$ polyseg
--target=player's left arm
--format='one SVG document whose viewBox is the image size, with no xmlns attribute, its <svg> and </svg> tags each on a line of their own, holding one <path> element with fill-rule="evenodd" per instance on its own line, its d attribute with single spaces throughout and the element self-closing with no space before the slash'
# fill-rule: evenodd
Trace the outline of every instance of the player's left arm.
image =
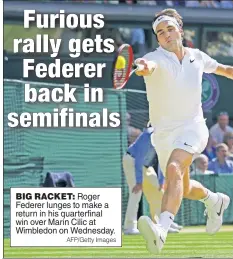
<svg viewBox="0 0 233 259">
<path fill-rule="evenodd" d="M 214 74 L 226 77 L 233 80 L 233 66 L 224 65 L 222 64 L 218 64 L 218 66 L 214 73 Z"/>
<path fill-rule="evenodd" d="M 204 69 L 203 71 L 206 73 L 213 73 L 217 75 L 223 76 L 233 80 L 233 67 L 231 66 L 226 65 L 219 63 L 214 59 L 210 57 L 210 56 L 205 53 L 201 51 L 200 52 L 201 56 L 203 61 Z"/>
</svg>

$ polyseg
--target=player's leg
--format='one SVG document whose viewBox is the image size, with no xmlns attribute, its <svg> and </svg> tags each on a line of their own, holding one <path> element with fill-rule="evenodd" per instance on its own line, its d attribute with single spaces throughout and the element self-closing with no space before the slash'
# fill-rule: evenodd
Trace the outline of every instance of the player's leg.
<svg viewBox="0 0 233 259">
<path fill-rule="evenodd" d="M 195 181 L 190 181 L 188 176 L 189 168 L 191 164 L 193 155 L 185 150 L 179 149 L 175 149 L 172 153 L 167 164 L 166 181 L 166 189 L 163 197 L 161 213 L 159 221 L 159 224 L 155 224 L 147 217 L 141 217 L 138 223 L 140 224 L 139 230 L 144 229 L 144 237 L 147 242 L 147 248 L 152 253 L 159 253 L 162 249 L 166 240 L 168 231 L 180 206 L 183 196 L 204 202 L 206 204 L 208 217 L 207 222 L 207 232 L 214 233 L 219 230 L 222 224 L 223 211 L 228 207 L 230 201 L 229 197 L 223 194 L 215 194 L 206 189 L 199 183 Z M 214 206 L 207 206 L 207 203 L 212 204 L 218 199 Z"/>
<path fill-rule="evenodd" d="M 229 206 L 229 197 L 223 194 L 215 194 L 208 190 L 196 181 L 190 181 L 189 174 L 189 169 L 193 160 L 194 155 L 203 151 L 208 141 L 209 132 L 205 122 L 197 123 L 195 122 L 180 130 L 174 132 L 173 145 L 174 149 L 168 161 L 166 170 L 167 186 L 163 199 L 160 219 L 160 223 L 166 232 L 170 225 L 180 206 L 183 196 L 189 199 L 198 200 L 204 202 L 207 208 L 208 217 L 207 224 L 207 232 L 212 233 L 217 231 L 220 227 L 222 223 L 222 217 L 223 211 Z M 216 204 L 215 208 L 219 209 L 218 213 L 211 208 Z M 216 226 L 210 231 L 213 222 Z"/>
<path fill-rule="evenodd" d="M 204 203 L 206 207 L 206 211 L 204 212 L 208 215 L 207 219 L 206 230 L 209 234 L 213 234 L 217 232 L 220 228 L 222 226 L 223 216 L 224 211 L 226 210 L 230 202 L 230 198 L 226 195 L 221 193 L 214 193 L 208 189 L 203 186 L 202 184 L 197 181 L 193 180 L 190 180 L 190 175 L 189 170 L 188 168 L 183 177 L 184 183 L 184 198 L 190 199 L 193 200 L 198 200 Z"/>
<path fill-rule="evenodd" d="M 162 203 L 161 214 L 164 212 L 168 212 L 173 215 L 168 216 L 174 218 L 174 215 L 176 215 L 180 207 L 183 196 L 184 191 L 183 184 L 183 176 L 184 172 L 191 164 L 193 155 L 184 150 L 178 149 L 174 149 L 170 157 L 167 165 L 166 174 L 166 180 L 167 186 L 164 194 Z"/>
<path fill-rule="evenodd" d="M 137 228 L 137 216 L 139 205 L 139 203 L 141 198 L 142 192 L 138 192 L 137 194 L 131 192 L 136 183 L 135 172 L 135 164 L 134 160 L 130 155 L 126 154 L 123 158 L 123 167 L 125 175 L 129 190 L 129 194 L 127 207 L 125 216 L 124 227 L 124 233 L 127 234 L 138 234 L 139 232 Z"/>
<path fill-rule="evenodd" d="M 169 228 L 174 221 L 174 218 L 178 211 L 183 197 L 183 174 L 185 167 L 191 166 L 192 160 L 192 155 L 186 151 L 178 149 L 173 150 L 170 154 L 165 150 L 157 149 L 160 166 L 163 173 L 166 169 L 166 188 L 163 196 L 161 209 L 161 213 L 159 219 L 159 224 L 154 224 L 149 218 L 145 216 L 140 218 L 138 222 L 138 227 L 140 232 L 141 232 L 147 243 L 147 248 L 151 253 L 155 254 L 159 253 L 162 249 L 166 240 Z"/>
<path fill-rule="evenodd" d="M 187 185 L 184 190 L 183 180 L 184 176 L 191 164 L 193 159 L 193 154 L 200 153 L 204 150 L 208 140 L 209 133 L 205 123 L 195 123 L 191 124 L 186 127 L 174 130 L 170 136 L 166 136 L 164 133 L 155 135 L 155 144 L 159 159 L 159 161 L 162 171 L 166 173 L 166 183 L 167 187 L 163 197 L 162 206 L 159 224 L 155 225 L 150 219 L 145 217 L 140 220 L 140 224 L 146 231 L 144 237 L 147 242 L 147 248 L 152 253 L 159 253 L 163 247 L 167 236 L 167 232 L 172 223 L 181 203 L 184 193 L 187 192 Z M 195 185 L 190 194 L 194 193 L 203 201 L 208 198 L 206 192 L 198 186 Z M 227 206 L 223 206 L 226 208 L 228 206 L 227 196 L 225 203 Z M 223 209 L 221 211 L 220 217 L 222 218 Z M 188 188 L 190 188 L 190 184 L 188 180 Z M 164 152 L 167 147 L 167 154 Z M 212 220 L 214 217 L 210 216 Z M 213 214 L 211 210 L 211 215 Z"/>
<path fill-rule="evenodd" d="M 191 180 L 190 177 L 190 172 L 189 168 L 186 168 L 186 170 L 184 173 L 183 181 L 184 191 L 184 198 L 190 199 L 193 200 L 199 200 L 204 199 L 207 195 L 208 191 L 207 190 L 202 184 L 195 180 Z M 216 199 L 215 195 L 213 195 L 213 199 Z"/>
</svg>

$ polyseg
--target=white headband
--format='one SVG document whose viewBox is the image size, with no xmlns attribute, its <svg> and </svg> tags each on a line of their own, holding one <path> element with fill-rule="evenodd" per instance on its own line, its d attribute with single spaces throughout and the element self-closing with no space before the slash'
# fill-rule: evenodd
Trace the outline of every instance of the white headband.
<svg viewBox="0 0 233 259">
<path fill-rule="evenodd" d="M 163 22 L 164 21 L 170 21 L 175 24 L 178 28 L 180 27 L 176 19 L 172 17 L 164 15 L 163 16 L 159 16 L 154 22 L 152 25 L 153 31 L 154 29 L 155 34 L 157 34 L 156 29 L 159 23 Z"/>
</svg>

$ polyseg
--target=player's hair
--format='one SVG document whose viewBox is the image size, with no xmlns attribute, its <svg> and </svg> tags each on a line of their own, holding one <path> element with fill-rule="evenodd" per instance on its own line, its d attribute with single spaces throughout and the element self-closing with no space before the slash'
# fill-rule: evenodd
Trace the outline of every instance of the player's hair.
<svg viewBox="0 0 233 259">
<path fill-rule="evenodd" d="M 174 9 L 168 8 L 169 9 L 165 9 L 155 14 L 155 16 L 152 22 L 152 26 L 153 24 L 157 18 L 164 15 L 172 17 L 176 19 L 179 25 L 182 30 L 182 38 L 184 37 L 183 26 L 182 16 Z M 153 33 L 156 37 L 158 42 L 158 40 L 157 36 L 153 29 L 152 28 Z"/>
</svg>

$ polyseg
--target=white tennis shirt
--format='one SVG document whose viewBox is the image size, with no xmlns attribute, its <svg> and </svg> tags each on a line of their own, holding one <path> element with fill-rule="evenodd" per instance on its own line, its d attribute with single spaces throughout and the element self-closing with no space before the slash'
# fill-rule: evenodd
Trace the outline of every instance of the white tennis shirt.
<svg viewBox="0 0 233 259">
<path fill-rule="evenodd" d="M 181 63 L 175 54 L 160 47 L 158 49 L 145 55 L 143 58 L 149 61 L 154 61 L 158 66 L 150 76 L 145 76 L 144 79 L 146 85 L 147 97 L 149 104 L 149 115 L 152 126 L 158 130 L 168 130 L 181 125 L 186 125 L 195 121 L 204 121 L 201 99 L 202 91 L 202 78 L 203 72 L 208 73 L 212 73 L 217 69 L 218 65 L 217 61 L 213 59 L 198 49 L 186 48 L 186 54 Z"/>
</svg>

